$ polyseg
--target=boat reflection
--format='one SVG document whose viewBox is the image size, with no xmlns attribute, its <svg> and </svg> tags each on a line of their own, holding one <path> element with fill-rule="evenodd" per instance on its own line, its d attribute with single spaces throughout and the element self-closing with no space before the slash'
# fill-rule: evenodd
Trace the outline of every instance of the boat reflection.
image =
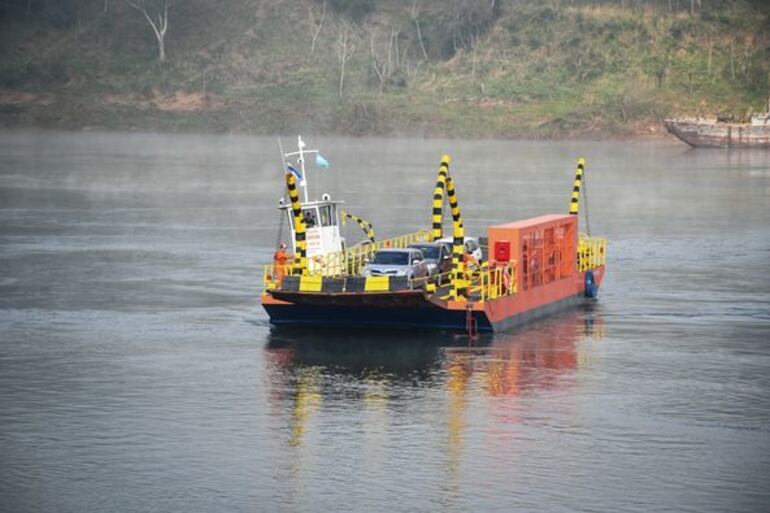
<svg viewBox="0 0 770 513">
<path fill-rule="evenodd" d="M 399 413 L 391 402 L 412 403 L 430 400 L 424 411 L 442 412 L 448 430 L 450 467 L 458 462 L 469 396 L 496 398 L 523 396 L 570 385 L 569 376 L 592 363 L 594 342 L 604 338 L 604 324 L 598 311 L 589 307 L 553 317 L 512 333 L 483 336 L 470 346 L 467 337 L 449 334 L 388 332 L 384 333 L 347 332 L 343 334 L 313 330 L 277 329 L 272 330 L 265 350 L 268 398 L 271 414 L 280 419 L 284 434 L 290 433 L 289 445 L 302 446 L 311 418 L 332 403 L 335 411 L 346 408 L 365 416 L 360 421 L 375 418 L 383 424 L 389 415 Z M 506 407 L 486 413 L 499 416 Z M 442 402 L 444 407 L 436 408 L 436 401 Z"/>
<path fill-rule="evenodd" d="M 474 347 L 447 347 L 444 351 L 445 359 L 444 366 L 447 370 L 449 390 L 465 388 L 469 382 L 480 381 L 481 387 L 491 396 L 518 395 L 522 393 L 547 389 L 558 385 L 562 376 L 590 363 L 592 356 L 587 347 L 580 347 L 583 342 L 598 341 L 604 338 L 604 323 L 599 314 L 591 308 L 571 312 L 534 324 L 516 332 L 491 335 L 480 339 Z"/>
<path fill-rule="evenodd" d="M 514 333 L 498 334 L 482 338 L 473 346 L 444 348 L 442 368 L 446 377 L 447 401 L 447 443 L 446 450 L 448 482 L 458 487 L 461 467 L 464 460 L 464 443 L 467 424 L 481 417 L 488 417 L 492 420 L 485 425 L 498 426 L 500 437 L 497 453 L 504 454 L 514 451 L 510 431 L 503 429 L 502 425 L 515 425 L 522 422 L 530 405 L 517 400 L 531 394 L 541 394 L 550 389 L 569 386 L 575 381 L 568 379 L 581 368 L 591 364 L 593 358 L 592 343 L 604 339 L 604 324 L 598 312 L 589 308 L 570 312 L 529 326 Z M 478 401 L 485 396 L 489 401 Z"/>
<path fill-rule="evenodd" d="M 269 365 L 278 367 L 287 372 L 306 367 L 319 368 L 328 373 L 369 378 L 373 375 L 389 375 L 398 379 L 429 379 L 438 364 L 438 352 L 441 347 L 464 342 L 465 338 L 454 335 L 444 335 L 433 332 L 406 333 L 394 331 L 376 333 L 349 330 L 342 334 L 331 331 L 291 328 L 272 328 L 265 351 Z"/>
<path fill-rule="evenodd" d="M 379 418 L 381 423 L 386 417 L 395 386 L 412 387 L 431 381 L 440 371 L 440 348 L 459 339 L 440 337 L 433 333 L 404 334 L 399 332 L 373 333 L 351 331 L 344 334 L 324 331 L 290 328 L 272 329 L 265 352 L 268 398 L 271 415 L 288 421 L 291 435 L 289 444 L 295 446 L 303 445 L 307 427 L 324 402 L 336 402 L 355 407 L 370 419 Z"/>
</svg>

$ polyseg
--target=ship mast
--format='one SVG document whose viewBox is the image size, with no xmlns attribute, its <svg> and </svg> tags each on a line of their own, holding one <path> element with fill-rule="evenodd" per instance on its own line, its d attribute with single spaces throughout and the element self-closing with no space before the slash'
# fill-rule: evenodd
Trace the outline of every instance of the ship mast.
<svg viewBox="0 0 770 513">
<path fill-rule="evenodd" d="M 287 161 L 292 157 L 298 156 L 296 162 L 300 165 L 301 178 L 298 185 L 303 189 L 304 200 L 305 204 L 309 201 L 307 183 L 307 179 L 305 163 L 305 154 L 318 154 L 319 150 L 315 149 L 305 150 L 306 144 L 302 139 L 301 135 L 298 135 L 297 140 L 298 151 L 294 152 L 286 153 L 283 156 L 285 161 Z"/>
</svg>

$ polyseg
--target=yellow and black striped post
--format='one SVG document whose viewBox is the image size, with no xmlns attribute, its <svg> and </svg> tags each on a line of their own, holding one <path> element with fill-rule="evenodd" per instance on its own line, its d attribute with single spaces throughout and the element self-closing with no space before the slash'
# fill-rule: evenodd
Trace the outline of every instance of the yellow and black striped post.
<svg viewBox="0 0 770 513">
<path fill-rule="evenodd" d="M 454 235 L 453 240 L 452 268 L 451 279 L 450 298 L 455 300 L 465 295 L 467 283 L 465 276 L 463 263 L 464 245 L 464 228 L 461 221 L 453 221 L 453 231 Z"/>
<path fill-rule="evenodd" d="M 345 211 L 341 211 L 342 216 L 343 214 L 343 219 L 348 218 L 352 220 L 358 224 L 362 229 L 371 243 L 375 244 L 375 235 L 374 231 L 373 226 L 370 222 L 363 219 L 357 216 Z"/>
<path fill-rule="evenodd" d="M 584 158 L 580 158 L 578 161 L 574 184 L 569 209 L 569 214 L 574 215 L 578 215 L 579 211 L 579 203 L 580 191 L 586 162 Z"/>
<path fill-rule="evenodd" d="M 450 298 L 455 299 L 465 295 L 467 285 L 467 281 L 463 264 L 464 246 L 464 228 L 454 183 L 451 177 L 447 177 L 446 184 L 447 194 L 453 220 L 453 247 L 451 281 Z"/>
<path fill-rule="evenodd" d="M 447 177 L 446 182 L 447 194 L 453 220 L 453 222 L 460 222 L 462 225 L 462 221 L 455 188 L 454 183 L 451 177 Z"/>
<path fill-rule="evenodd" d="M 286 182 L 292 209 L 295 235 L 295 252 L 293 264 L 292 274 L 299 275 L 306 274 L 307 267 L 306 236 L 306 230 L 299 197 L 299 190 L 297 186 L 296 178 L 293 173 L 286 173 Z"/>
<path fill-rule="evenodd" d="M 443 237 L 442 223 L 443 219 L 443 195 L 451 159 L 450 155 L 443 155 L 441 161 L 434 191 L 433 198 L 432 221 L 432 236 L 433 240 L 437 240 Z"/>
</svg>

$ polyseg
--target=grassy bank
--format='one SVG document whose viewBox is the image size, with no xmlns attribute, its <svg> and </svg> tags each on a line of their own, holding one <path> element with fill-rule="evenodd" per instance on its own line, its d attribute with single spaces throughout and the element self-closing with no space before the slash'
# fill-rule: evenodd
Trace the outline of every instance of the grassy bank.
<svg viewBox="0 0 770 513">
<path fill-rule="evenodd" d="M 218 0 L 181 2 L 170 8 L 165 62 L 158 62 L 156 37 L 142 15 L 123 1 L 70 0 L 55 2 L 15 2 L 7 1 L 0 28 L 0 123 L 5 126 L 267 133 L 286 131 L 474 137 L 601 137 L 658 134 L 662 118 L 683 114 L 743 113 L 761 108 L 770 90 L 770 11 L 764 2 L 706 0 L 691 12 L 689 2 L 513 0 L 490 2 L 427 0 L 420 2 L 389 0 Z"/>
</svg>

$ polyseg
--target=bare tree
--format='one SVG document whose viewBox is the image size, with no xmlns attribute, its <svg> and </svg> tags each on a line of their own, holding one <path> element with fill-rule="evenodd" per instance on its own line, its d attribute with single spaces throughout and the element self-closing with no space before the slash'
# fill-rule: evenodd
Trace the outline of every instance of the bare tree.
<svg viewBox="0 0 770 513">
<path fill-rule="evenodd" d="M 370 48 L 372 59 L 372 66 L 379 82 L 378 93 L 382 93 L 384 85 L 388 72 L 388 62 L 381 59 L 376 48 L 376 28 L 364 26 L 364 30 L 369 29 Z"/>
<path fill-rule="evenodd" d="M 338 91 L 339 97 L 342 97 L 343 91 L 346 64 L 353 55 L 355 48 L 355 43 L 351 40 L 353 27 L 351 22 L 344 18 L 340 23 L 336 50 L 339 66 L 339 87 Z"/>
<path fill-rule="evenodd" d="M 174 5 L 174 0 L 125 0 L 129 5 L 143 14 L 155 34 L 158 46 L 158 56 L 159 62 L 164 62 L 166 58 L 165 47 L 165 37 L 168 27 L 168 18 L 169 8 Z"/>
<path fill-rule="evenodd" d="M 474 30 L 470 37 L 470 44 L 472 52 L 472 77 L 471 82 L 475 84 L 476 78 L 477 58 L 479 46 L 480 42 L 479 43 L 480 36 L 478 27 L 474 27 Z"/>
<path fill-rule="evenodd" d="M 394 27 L 390 27 L 390 32 L 387 37 L 387 41 L 382 42 L 378 41 L 378 29 L 374 26 L 368 25 L 364 25 L 364 30 L 369 32 L 370 38 L 370 47 L 373 69 L 378 79 L 379 83 L 378 91 L 380 95 L 384 88 L 385 82 L 391 79 L 395 71 L 393 59 L 393 43 L 397 33 Z M 383 46 L 387 46 L 386 50 L 383 50 Z"/>
<path fill-rule="evenodd" d="M 409 83 L 416 83 L 421 69 L 423 65 L 426 61 L 422 59 L 416 59 L 412 60 L 407 57 L 407 51 L 406 48 L 401 59 L 401 67 L 403 71 L 406 75 L 408 79 Z"/>
<path fill-rule="evenodd" d="M 500 0 L 488 0 L 483 2 L 478 0 L 451 0 L 448 4 L 443 15 L 445 28 L 444 32 L 451 35 L 451 41 L 455 52 L 464 49 L 471 49 L 478 37 L 486 33 L 493 25 L 496 19 L 500 17 L 502 8 Z"/>
<path fill-rule="evenodd" d="M 427 54 L 423 39 L 422 34 L 419 18 L 420 12 L 419 0 L 414 0 L 412 6 L 410 10 L 410 15 L 415 25 L 419 44 L 422 52 L 423 57 L 425 60 L 429 60 Z"/>
<path fill-rule="evenodd" d="M 312 33 L 311 54 L 313 54 L 315 49 L 316 43 L 323 26 L 326 15 L 326 9 L 327 5 L 326 0 L 324 0 L 320 9 L 320 13 L 315 2 L 311 0 L 310 2 L 306 4 L 309 16 L 312 26 Z"/>
</svg>

